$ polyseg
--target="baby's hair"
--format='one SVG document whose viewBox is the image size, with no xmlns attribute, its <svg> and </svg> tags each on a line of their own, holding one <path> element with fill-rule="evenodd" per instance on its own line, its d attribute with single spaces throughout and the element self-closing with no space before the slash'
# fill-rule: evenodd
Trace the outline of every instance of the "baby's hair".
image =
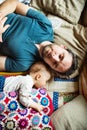
<svg viewBox="0 0 87 130">
<path fill-rule="evenodd" d="M 48 65 L 43 61 L 39 61 L 35 63 L 30 67 L 29 72 L 29 73 L 33 72 L 34 73 L 41 71 L 45 72 L 44 71 L 43 65 L 48 73 L 49 71 L 50 77 L 49 82 L 52 78 L 52 71 Z M 39 65 L 39 66 L 36 65 L 40 64 Z"/>
<path fill-rule="evenodd" d="M 42 65 L 42 62 L 38 61 L 39 62 L 34 63 L 30 68 L 29 72 L 37 72 L 41 70 L 41 67 L 40 66 L 36 66 L 37 64 Z M 35 66 L 35 67 L 34 68 L 34 66 Z"/>
</svg>

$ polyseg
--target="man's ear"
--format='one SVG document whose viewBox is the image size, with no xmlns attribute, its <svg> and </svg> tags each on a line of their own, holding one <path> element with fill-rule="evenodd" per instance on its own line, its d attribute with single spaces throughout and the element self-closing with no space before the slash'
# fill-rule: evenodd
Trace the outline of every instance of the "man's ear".
<svg viewBox="0 0 87 130">
<path fill-rule="evenodd" d="M 67 47 L 65 45 L 61 44 L 60 47 L 63 47 L 61 48 L 67 49 Z"/>
<path fill-rule="evenodd" d="M 35 77 L 35 80 L 39 80 L 41 78 L 41 74 L 37 73 Z"/>
</svg>

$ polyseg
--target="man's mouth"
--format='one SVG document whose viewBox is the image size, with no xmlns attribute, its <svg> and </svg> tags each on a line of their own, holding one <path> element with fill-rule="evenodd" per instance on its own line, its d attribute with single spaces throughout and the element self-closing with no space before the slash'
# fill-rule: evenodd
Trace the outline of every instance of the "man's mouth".
<svg viewBox="0 0 87 130">
<path fill-rule="evenodd" d="M 64 58 L 64 54 L 60 54 L 62 55 L 59 55 L 60 60 L 62 61 Z"/>
</svg>

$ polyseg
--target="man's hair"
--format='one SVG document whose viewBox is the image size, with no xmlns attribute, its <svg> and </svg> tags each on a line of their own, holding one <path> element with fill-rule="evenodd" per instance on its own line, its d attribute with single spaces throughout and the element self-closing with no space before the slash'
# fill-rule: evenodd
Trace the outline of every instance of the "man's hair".
<svg viewBox="0 0 87 130">
<path fill-rule="evenodd" d="M 77 55 L 76 55 L 69 49 L 66 50 L 71 54 L 73 59 L 71 67 L 65 72 L 58 72 L 56 73 L 60 76 L 58 77 L 64 77 L 62 76 L 68 77 L 75 72 L 76 69 L 77 71 L 78 63 Z"/>
</svg>

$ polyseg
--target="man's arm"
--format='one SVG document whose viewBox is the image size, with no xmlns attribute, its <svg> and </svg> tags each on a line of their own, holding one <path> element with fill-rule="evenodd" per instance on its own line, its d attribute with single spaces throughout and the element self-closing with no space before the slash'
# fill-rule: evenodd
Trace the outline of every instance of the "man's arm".
<svg viewBox="0 0 87 130">
<path fill-rule="evenodd" d="M 6 56 L 0 56 L 0 71 L 5 71 L 5 66 Z"/>
<path fill-rule="evenodd" d="M 19 2 L 17 3 L 19 4 L 17 4 L 15 12 L 17 13 L 25 16 L 27 12 L 31 7 L 30 7 L 27 5 L 23 3 Z"/>
<path fill-rule="evenodd" d="M 5 16 L 9 14 L 14 12 L 16 9 L 18 2 L 17 0 L 5 0 L 0 6 L 0 19 L 4 18 Z"/>
<path fill-rule="evenodd" d="M 4 22 L 5 24 L 7 17 L 6 19 L 6 15 L 7 15 L 15 11 L 17 6 L 18 1 L 16 0 L 8 0 L 4 1 L 1 5 L 0 3 L 0 42 L 4 42 L 2 40 L 2 33 L 6 31 L 4 30 L 8 30 L 6 29 L 11 25 L 8 25 L 4 26 Z"/>
<path fill-rule="evenodd" d="M 27 12 L 30 7 L 29 6 L 24 4 L 25 3 L 22 3 L 17 0 L 7 0 L 1 4 L 0 7 L 0 17 L 1 19 L 7 15 L 11 13 L 15 12 L 22 15 L 26 15 Z"/>
<path fill-rule="evenodd" d="M 29 6 L 19 2 L 16 0 L 7 0 L 3 2 L 0 6 L 0 42 L 4 42 L 2 40 L 2 33 L 6 31 L 4 30 L 8 30 L 6 29 L 11 25 L 8 25 L 4 26 L 4 22 L 5 24 L 7 17 L 6 19 L 6 15 L 7 15 L 14 12 L 15 10 L 17 14 L 18 13 L 22 15 L 26 15 L 27 12 L 30 7 Z"/>
</svg>

